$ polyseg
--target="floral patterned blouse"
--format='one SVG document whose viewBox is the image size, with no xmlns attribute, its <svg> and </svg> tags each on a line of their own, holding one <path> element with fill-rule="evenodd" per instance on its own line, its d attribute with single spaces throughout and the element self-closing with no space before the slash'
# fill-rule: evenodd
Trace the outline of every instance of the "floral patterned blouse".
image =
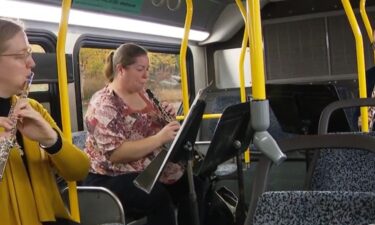
<svg viewBox="0 0 375 225">
<path fill-rule="evenodd" d="M 139 93 L 148 106 L 141 110 L 133 110 L 112 90 L 107 85 L 93 95 L 90 101 L 87 112 L 85 117 L 85 121 L 88 132 L 85 151 L 91 159 L 91 165 L 90 172 L 103 175 L 114 176 L 134 172 L 139 172 L 144 170 L 152 160 L 162 149 L 156 148 L 154 152 L 139 160 L 126 163 L 113 163 L 109 160 L 110 154 L 125 142 L 139 140 L 153 135 L 160 131 L 165 125 L 159 112 L 147 96 L 145 92 Z M 167 163 L 161 176 L 160 181 L 167 184 L 176 182 L 183 174 L 184 170 L 180 164 Z"/>
</svg>

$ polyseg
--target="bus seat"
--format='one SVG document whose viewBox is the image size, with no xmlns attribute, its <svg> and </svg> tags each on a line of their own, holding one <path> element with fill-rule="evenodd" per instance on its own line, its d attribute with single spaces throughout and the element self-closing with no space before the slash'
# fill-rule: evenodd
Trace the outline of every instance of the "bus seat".
<svg viewBox="0 0 375 225">
<path fill-rule="evenodd" d="M 375 152 L 362 149 L 340 148 L 334 149 L 320 149 L 319 151 L 315 151 L 313 160 L 309 169 L 306 181 L 306 186 L 312 190 L 353 191 L 375 191 Z M 330 117 L 334 111 L 338 109 L 362 106 L 375 105 L 375 99 L 357 99 L 343 100 L 332 103 L 323 110 L 319 123 L 318 133 L 326 135 Z M 375 134 L 374 132 L 365 133 L 363 132 L 354 132 L 351 134 L 369 136 L 370 138 L 374 138 Z"/>
<path fill-rule="evenodd" d="M 94 204 L 101 204 L 102 201 L 106 201 L 114 207 L 119 203 L 122 210 L 121 204 L 117 197 L 109 190 L 103 187 L 79 186 L 77 188 L 79 197 L 80 205 L 81 207 L 81 198 L 84 199 L 82 204 L 86 204 L 82 207 L 86 207 L 86 205 Z M 85 144 L 87 136 L 87 131 L 72 132 L 72 142 L 78 147 L 83 150 L 85 148 Z M 142 225 L 147 223 L 147 218 L 139 215 L 126 215 L 127 225 Z M 66 183 L 62 181 L 60 185 L 63 195 L 67 195 L 67 190 Z M 106 225 L 115 225 L 118 223 L 106 223 Z M 94 208 L 93 214 L 100 209 Z M 111 196 L 109 195 L 113 195 L 114 199 L 110 200 Z M 86 224 L 91 225 L 91 222 Z M 118 203 L 114 203 L 116 200 Z M 84 225 L 87 223 L 83 223 Z M 91 221 L 93 220 L 88 220 Z M 124 223 L 119 223 L 122 224 Z"/>
<path fill-rule="evenodd" d="M 337 192 L 315 191 L 281 191 L 279 192 L 267 192 L 263 193 L 259 200 L 254 217 L 254 225 L 276 225 L 280 224 L 297 225 L 302 224 L 306 225 L 325 224 L 344 224 L 367 225 L 375 223 L 375 193 L 369 192 Z"/>
<path fill-rule="evenodd" d="M 341 100 L 333 102 L 325 107 L 322 112 L 319 121 L 318 130 L 318 134 L 325 134 L 328 132 L 328 128 L 330 121 L 332 115 L 334 111 L 341 109 L 356 108 L 363 106 L 375 106 L 375 99 L 373 98 L 354 98 L 356 99 L 351 99 Z M 354 114 L 351 116 L 355 117 L 350 119 L 352 121 L 358 121 L 358 114 Z M 351 132 L 356 131 L 354 128 Z"/>
<path fill-rule="evenodd" d="M 338 134 L 311 135 L 304 135 L 294 136 L 290 138 L 277 141 L 280 148 L 284 153 L 288 155 L 294 152 L 303 150 L 316 151 L 320 149 L 341 149 L 345 148 L 354 149 L 360 149 L 368 152 L 375 153 L 375 138 L 365 135 L 359 135 L 351 133 L 344 133 Z M 272 165 L 272 161 L 264 155 L 261 155 L 256 167 L 256 169 L 253 180 L 250 203 L 249 204 L 247 221 L 251 224 L 255 215 L 258 202 L 263 193 L 269 190 L 268 178 L 270 173 L 270 169 Z M 309 186 L 306 186 L 300 190 L 308 190 Z"/>
<path fill-rule="evenodd" d="M 84 149 L 87 135 L 87 131 L 80 131 L 76 132 L 73 132 L 72 135 L 72 143 L 82 150 Z M 59 188 L 59 190 L 63 190 L 67 187 L 67 183 L 63 178 L 56 174 L 56 182 Z M 80 184 L 81 182 L 82 181 L 78 181 L 77 184 Z"/>
<path fill-rule="evenodd" d="M 308 179 L 309 184 L 306 184 L 313 190 L 330 191 L 368 191 L 375 192 L 375 152 L 357 149 L 348 149 L 342 148 L 340 149 L 321 149 L 316 155 L 317 159 L 314 159 L 309 174 L 313 174 Z"/>
<path fill-rule="evenodd" d="M 107 224 L 116 225 L 125 224 L 125 217 L 123 208 L 118 198 L 109 190 L 103 187 L 82 186 L 78 186 L 77 188 L 81 221 L 81 225 L 102 225 Z M 67 204 L 68 201 L 68 188 L 65 188 L 62 193 L 63 198 Z"/>
<path fill-rule="evenodd" d="M 73 132 L 72 135 L 72 141 L 74 145 L 75 145 L 79 148 L 83 150 L 85 148 L 85 144 L 87 136 L 87 131 L 80 131 L 76 132 Z"/>
<path fill-rule="evenodd" d="M 348 107 L 350 108 L 345 108 L 343 109 L 346 117 L 348 121 L 351 131 L 359 131 L 358 128 L 358 123 L 359 109 L 354 107 Z M 346 86 L 341 86 L 337 84 L 336 85 L 336 89 L 338 93 L 339 99 L 344 100 L 357 98 L 350 88 Z M 358 94 L 358 89 L 357 92 Z"/>
</svg>

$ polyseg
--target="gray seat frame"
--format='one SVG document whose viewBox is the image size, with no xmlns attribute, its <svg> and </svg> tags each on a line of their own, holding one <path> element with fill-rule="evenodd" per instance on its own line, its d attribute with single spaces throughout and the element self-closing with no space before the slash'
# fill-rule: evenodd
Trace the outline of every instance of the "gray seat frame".
<svg viewBox="0 0 375 225">
<path fill-rule="evenodd" d="M 123 207 L 121 203 L 115 194 L 106 188 L 102 187 L 86 186 L 78 186 L 77 188 L 79 205 L 81 224 L 84 225 L 102 225 L 106 224 L 117 225 L 125 225 L 125 217 Z M 64 188 L 62 192 L 63 199 L 67 202 L 68 196 L 68 188 Z"/>
</svg>

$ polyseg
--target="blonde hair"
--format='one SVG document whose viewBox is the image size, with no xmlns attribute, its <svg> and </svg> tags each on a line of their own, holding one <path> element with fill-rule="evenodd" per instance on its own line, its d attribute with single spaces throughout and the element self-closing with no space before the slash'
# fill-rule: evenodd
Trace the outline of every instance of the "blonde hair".
<svg viewBox="0 0 375 225">
<path fill-rule="evenodd" d="M 126 68 L 126 67 L 135 63 L 137 57 L 145 55 L 147 55 L 147 50 L 144 48 L 136 44 L 132 43 L 127 43 L 120 46 L 114 51 L 110 52 L 106 59 L 106 63 L 104 71 L 104 73 L 107 79 L 111 82 L 112 82 L 116 74 L 114 73 L 115 69 L 115 67 L 119 64 Z"/>
<path fill-rule="evenodd" d="M 24 25 L 22 21 L 18 20 L 14 20 L 6 18 L 1 18 L 0 16 L 0 54 L 7 50 L 6 42 L 12 38 L 18 33 L 21 31 L 24 31 Z"/>
</svg>

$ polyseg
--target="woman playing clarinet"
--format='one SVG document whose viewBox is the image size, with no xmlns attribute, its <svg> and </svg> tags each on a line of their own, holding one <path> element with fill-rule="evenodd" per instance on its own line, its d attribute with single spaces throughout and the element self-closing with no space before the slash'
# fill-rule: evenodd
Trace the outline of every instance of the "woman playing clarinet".
<svg viewBox="0 0 375 225">
<path fill-rule="evenodd" d="M 176 225 L 175 211 L 177 207 L 178 225 L 191 225 L 189 207 L 188 184 L 183 165 L 176 163 L 168 163 L 165 168 L 159 180 L 149 195 L 132 184 L 138 174 L 144 170 L 154 158 L 163 148 L 164 144 L 171 142 L 175 137 L 180 127 L 179 123 L 166 117 L 175 118 L 175 111 L 171 104 L 164 103 L 157 105 L 146 92 L 145 86 L 148 79 L 149 60 L 147 50 L 140 46 L 132 43 L 122 45 L 108 55 L 106 62 L 105 75 L 109 82 L 106 86 L 94 94 L 91 98 L 85 118 L 85 122 L 88 132 L 85 150 L 91 159 L 91 168 L 85 184 L 106 187 L 111 190 L 118 196 L 124 207 L 126 215 L 139 214 L 146 217 L 149 225 Z M 195 184 L 199 188 L 200 184 L 197 179 Z M 204 199 L 198 192 L 198 199 Z"/>
</svg>

